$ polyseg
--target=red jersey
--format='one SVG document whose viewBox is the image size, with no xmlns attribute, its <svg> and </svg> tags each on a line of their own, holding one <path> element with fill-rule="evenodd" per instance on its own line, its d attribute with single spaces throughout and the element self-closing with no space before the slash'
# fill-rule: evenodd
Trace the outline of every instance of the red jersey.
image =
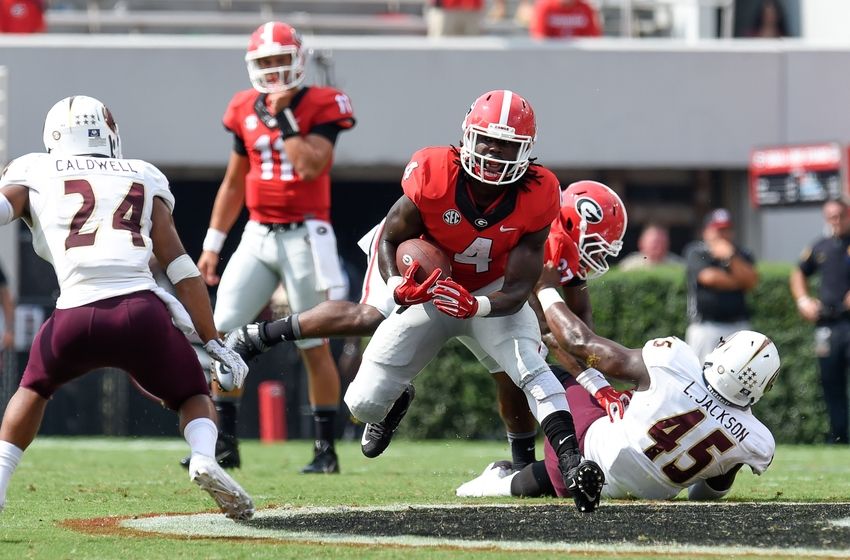
<svg viewBox="0 0 850 560">
<path fill-rule="evenodd" d="M 35 33 L 45 31 L 44 10 L 44 6 L 42 0 L 0 0 L 0 32 L 11 33 Z"/>
<path fill-rule="evenodd" d="M 580 0 L 570 4 L 566 4 L 561 0 L 538 0 L 534 7 L 529 28 L 531 37 L 540 38 L 594 37 L 602 34 L 596 11 L 593 7 Z"/>
<path fill-rule="evenodd" d="M 265 95 L 252 89 L 238 92 L 229 103 L 223 118 L 224 126 L 238 137 L 244 144 L 249 162 L 249 169 L 246 179 L 245 205 L 248 209 L 250 219 L 261 222 L 281 223 L 300 222 L 309 217 L 330 221 L 330 175 L 332 160 L 316 179 L 309 181 L 299 178 L 287 158 L 277 121 L 266 109 Z M 323 125 L 335 126 L 341 129 L 350 129 L 356 124 L 348 96 L 339 90 L 328 87 L 305 87 L 294 98 L 290 107 L 296 119 L 302 136 Z"/>
<path fill-rule="evenodd" d="M 586 275 L 582 270 L 579 259 L 578 247 L 570 236 L 566 232 L 559 216 L 552 223 L 549 236 L 545 245 L 544 262 L 554 261 L 558 263 L 558 269 L 561 274 L 560 285 L 566 287 L 572 287 L 584 284 Z M 561 253 L 556 256 L 556 252 Z"/>
<path fill-rule="evenodd" d="M 447 10 L 456 10 L 477 11 L 483 9 L 484 5 L 484 0 L 429 0 L 429 5 Z"/>
<path fill-rule="evenodd" d="M 524 235 L 541 230 L 549 225 L 559 213 L 559 183 L 553 172 L 536 165 L 526 173 L 536 173 L 537 178 L 527 182 L 528 190 L 507 186 L 504 195 L 485 211 L 480 211 L 472 199 L 465 175 L 461 171 L 457 150 L 450 147 L 429 147 L 416 152 L 407 166 L 401 182 L 405 195 L 415 203 L 419 210 L 429 238 L 437 244 L 452 260 L 452 278 L 470 291 L 479 289 L 504 275 L 509 253 Z"/>
</svg>

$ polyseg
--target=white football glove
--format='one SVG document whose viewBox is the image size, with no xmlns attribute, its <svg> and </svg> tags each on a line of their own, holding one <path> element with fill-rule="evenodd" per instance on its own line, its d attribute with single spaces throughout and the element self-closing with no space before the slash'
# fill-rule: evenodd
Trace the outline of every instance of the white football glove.
<svg viewBox="0 0 850 560">
<path fill-rule="evenodd" d="M 249 368 L 237 353 L 224 345 L 220 339 L 212 339 L 203 346 L 213 361 L 211 369 L 213 377 L 223 391 L 230 391 L 236 388 L 241 388 L 247 375 Z"/>
</svg>

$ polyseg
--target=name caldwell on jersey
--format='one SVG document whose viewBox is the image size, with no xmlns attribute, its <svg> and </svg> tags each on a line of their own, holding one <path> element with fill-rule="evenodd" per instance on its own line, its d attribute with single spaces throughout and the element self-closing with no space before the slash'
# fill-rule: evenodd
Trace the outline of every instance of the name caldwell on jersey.
<svg viewBox="0 0 850 560">
<path fill-rule="evenodd" d="M 125 160 L 104 160 L 99 158 L 95 159 L 88 158 L 82 159 L 56 159 L 55 164 L 56 172 L 91 170 L 138 173 L 138 171 L 132 167 L 131 161 Z"/>
</svg>

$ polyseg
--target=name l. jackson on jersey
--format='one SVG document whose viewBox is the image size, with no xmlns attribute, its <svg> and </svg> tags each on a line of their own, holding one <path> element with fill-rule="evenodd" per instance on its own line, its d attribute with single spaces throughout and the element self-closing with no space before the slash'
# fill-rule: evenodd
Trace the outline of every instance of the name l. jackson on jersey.
<svg viewBox="0 0 850 560">
<path fill-rule="evenodd" d="M 713 399 L 708 394 L 704 392 L 696 382 L 692 382 L 683 388 L 683 393 L 689 398 L 706 411 L 707 414 L 718 421 L 728 432 L 740 442 L 744 442 L 750 432 L 742 423 L 738 420 L 721 404 L 715 403 Z"/>
</svg>

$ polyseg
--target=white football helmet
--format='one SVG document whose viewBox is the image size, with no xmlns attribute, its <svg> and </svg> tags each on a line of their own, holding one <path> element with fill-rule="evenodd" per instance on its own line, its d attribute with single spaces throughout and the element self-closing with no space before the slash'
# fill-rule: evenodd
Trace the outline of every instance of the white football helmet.
<svg viewBox="0 0 850 560">
<path fill-rule="evenodd" d="M 745 407 L 753 405 L 766 393 L 771 389 L 780 369 L 780 359 L 777 347 L 769 338 L 758 332 L 743 330 L 731 335 L 728 339 L 722 340 L 714 350 L 706 356 L 703 366 L 703 376 L 710 392 L 735 405 Z"/>
<path fill-rule="evenodd" d="M 91 97 L 79 95 L 65 98 L 55 104 L 49 111 L 45 119 L 43 134 L 43 142 L 48 153 L 57 153 L 71 155 L 88 155 L 95 154 L 113 158 L 122 158 L 122 152 L 118 127 L 109 109 L 100 101 Z"/>
</svg>

